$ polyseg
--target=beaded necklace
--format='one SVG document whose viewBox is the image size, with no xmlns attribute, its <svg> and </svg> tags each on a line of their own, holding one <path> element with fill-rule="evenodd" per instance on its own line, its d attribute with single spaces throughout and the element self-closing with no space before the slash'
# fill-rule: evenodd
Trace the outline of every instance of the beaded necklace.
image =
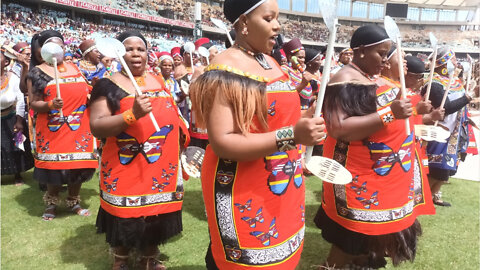
<svg viewBox="0 0 480 270">
<path fill-rule="evenodd" d="M 371 76 L 366 73 L 363 71 L 356 65 L 352 62 L 350 62 L 349 65 L 360 73 L 369 80 L 372 81 L 374 81 L 378 78 L 375 76 Z"/>
<path fill-rule="evenodd" d="M 141 87 L 146 85 L 145 79 L 147 74 L 147 72 L 144 72 L 143 75 L 139 76 L 133 76 L 138 86 Z M 129 78 L 128 74 L 122 69 L 120 73 L 128 78 Z"/>
<path fill-rule="evenodd" d="M 237 48 L 253 57 L 265 70 L 269 70 L 273 68 L 270 66 L 263 53 L 255 53 L 243 47 L 237 43 L 236 43 L 233 45 Z"/>
</svg>

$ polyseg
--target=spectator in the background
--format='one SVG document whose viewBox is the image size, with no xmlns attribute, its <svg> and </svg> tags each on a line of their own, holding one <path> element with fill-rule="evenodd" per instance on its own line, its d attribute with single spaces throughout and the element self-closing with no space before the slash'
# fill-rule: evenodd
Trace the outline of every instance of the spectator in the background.
<svg viewBox="0 0 480 270">
<path fill-rule="evenodd" d="M 79 47 L 81 51 L 83 59 L 78 62 L 78 65 L 82 73 L 88 81 L 90 85 L 94 85 L 96 81 L 104 76 L 106 69 L 100 61 L 102 56 L 96 47 L 94 40 L 89 39 L 82 42 Z"/>
<path fill-rule="evenodd" d="M 20 42 L 13 46 L 13 50 L 15 50 L 16 54 L 16 59 L 12 68 L 12 72 L 21 80 L 19 85 L 20 89 L 23 93 L 27 93 L 26 79 L 28 72 L 29 63 L 31 58 L 31 50 L 29 44 L 26 42 Z"/>
<path fill-rule="evenodd" d="M 9 52 L 7 48 L 2 47 L 0 55 L 1 73 L 1 88 L 0 92 L 1 110 L 1 175 L 14 175 L 16 185 L 23 185 L 23 179 L 20 173 L 28 170 L 33 167 L 33 157 L 31 153 L 30 141 L 28 138 L 28 128 L 24 119 L 25 111 L 25 107 L 24 96 L 19 87 L 20 83 L 20 77 L 11 72 L 7 72 L 7 68 L 11 61 L 15 56 L 13 51 Z"/>
<path fill-rule="evenodd" d="M 332 69 L 331 73 L 332 75 L 336 73 L 342 68 L 350 63 L 353 58 L 353 50 L 350 48 L 345 48 L 339 53 L 338 62 L 337 66 Z"/>
<path fill-rule="evenodd" d="M 64 62 L 68 63 L 72 63 L 73 61 L 73 54 L 70 52 L 66 52 L 64 55 Z"/>
<path fill-rule="evenodd" d="M 183 63 L 183 58 L 181 54 L 180 53 L 181 48 L 179 47 L 175 47 L 171 49 L 171 55 L 173 59 L 173 63 L 174 67 L 175 68 Z"/>
</svg>

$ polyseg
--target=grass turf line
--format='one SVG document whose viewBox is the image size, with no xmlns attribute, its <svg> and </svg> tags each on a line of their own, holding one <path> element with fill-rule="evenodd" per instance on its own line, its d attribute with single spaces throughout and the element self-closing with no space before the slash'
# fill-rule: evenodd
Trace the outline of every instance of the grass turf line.
<svg viewBox="0 0 480 270">
<path fill-rule="evenodd" d="M 42 198 L 43 192 L 39 191 L 37 182 L 32 179 L 32 171 L 24 173 L 25 185 L 16 187 L 12 176 L 2 176 L 1 195 L 1 270 L 18 269 L 73 269 L 103 270 L 111 268 L 112 259 L 109 253 L 109 248 L 105 241 L 105 235 L 96 233 L 95 223 L 96 215 L 99 205 L 99 190 L 97 177 L 84 184 L 81 193 L 83 205 L 89 208 L 92 214 L 89 218 L 74 215 L 66 209 L 64 202 L 58 207 L 56 219 L 50 222 L 42 221 L 41 216 L 44 209 Z M 437 214 L 433 216 L 423 216 L 419 218 L 423 229 L 423 235 L 420 239 L 415 263 L 405 263 L 395 269 L 441 269 L 479 269 L 480 264 L 479 255 L 479 205 L 480 183 L 453 179 L 450 184 L 442 187 L 445 200 L 452 203 L 452 208 L 437 207 Z M 160 258 L 170 270 L 196 270 L 205 269 L 204 257 L 209 242 L 207 225 L 199 179 L 192 179 L 184 183 L 185 191 L 183 218 L 183 234 L 172 239 L 165 245 L 160 247 Z M 306 181 L 306 231 L 304 251 L 298 269 L 313 269 L 312 266 L 322 264 L 327 255 L 330 245 L 321 238 L 321 233 L 312 222 L 320 203 L 321 181 L 310 176 Z M 394 268 L 389 261 L 387 269 Z M 65 198 L 66 194 L 62 191 L 61 198 Z"/>
</svg>

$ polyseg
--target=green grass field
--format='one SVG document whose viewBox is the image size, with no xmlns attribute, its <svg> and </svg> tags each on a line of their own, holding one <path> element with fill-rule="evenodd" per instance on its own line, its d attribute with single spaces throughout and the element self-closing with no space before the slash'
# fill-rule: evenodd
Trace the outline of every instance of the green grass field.
<svg viewBox="0 0 480 270">
<path fill-rule="evenodd" d="M 32 172 L 25 173 L 26 184 L 16 188 L 12 177 L 1 177 L 1 270 L 26 269 L 110 269 L 112 261 L 104 235 L 97 234 L 94 226 L 99 203 L 98 194 L 98 179 L 95 178 L 85 184 L 81 193 L 84 206 L 88 206 L 92 213 L 91 217 L 83 217 L 70 214 L 63 205 L 58 208 L 56 219 L 50 222 L 42 221 L 41 217 L 44 207 L 42 200 L 43 192 L 39 191 L 37 183 L 32 180 Z M 437 208 L 437 214 L 433 216 L 424 216 L 420 217 L 424 233 L 420 240 L 416 261 L 412 263 L 405 263 L 396 269 L 480 269 L 479 228 L 479 205 L 480 183 L 453 179 L 451 183 L 442 188 L 445 200 L 454 204 L 449 208 Z M 185 183 L 185 192 L 183 218 L 184 229 L 182 234 L 160 248 L 161 253 L 160 258 L 170 270 L 192 270 L 205 269 L 204 258 L 209 240 L 199 179 L 192 179 Z M 323 262 L 329 249 L 329 244 L 322 240 L 320 230 L 316 228 L 312 221 L 319 205 L 319 196 L 321 188 L 320 180 L 310 177 L 307 181 L 306 207 L 307 225 L 305 245 L 300 264 L 297 269 L 312 269 Z M 386 269 L 395 268 L 390 263 Z"/>
</svg>

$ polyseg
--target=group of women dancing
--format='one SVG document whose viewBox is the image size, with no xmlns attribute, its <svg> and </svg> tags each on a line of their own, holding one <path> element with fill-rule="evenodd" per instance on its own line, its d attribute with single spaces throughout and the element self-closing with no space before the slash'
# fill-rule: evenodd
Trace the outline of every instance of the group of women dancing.
<svg viewBox="0 0 480 270">
<path fill-rule="evenodd" d="M 278 6 L 276 0 L 225 0 L 224 15 L 233 25 L 236 35 L 234 45 L 215 57 L 191 83 L 189 96 L 196 127 L 208 130 L 208 143 L 202 168 L 201 181 L 210 237 L 205 259 L 207 269 L 295 269 L 299 262 L 305 238 L 305 208 L 304 147 L 323 143 L 323 155 L 338 162 L 352 174 L 352 182 L 346 185 L 323 183 L 321 204 L 313 220 L 332 247 L 321 268 L 344 269 L 377 269 L 385 266 L 387 256 L 395 265 L 414 260 L 421 229 L 417 216 L 435 213 L 430 186 L 435 194 L 456 168 L 458 159 L 465 150 L 465 138 L 459 135 L 467 117 L 463 107 L 471 100 L 459 82 L 451 87 L 444 110 L 439 101 L 448 85 L 446 62 L 455 60 L 454 52 L 448 49 L 440 49 L 430 101 L 423 97 L 426 87 L 414 80 L 406 99 L 401 98 L 398 53 L 404 58 L 404 52 L 398 51 L 382 27 L 372 24 L 359 27 L 350 39 L 353 58 L 332 76 L 326 89 L 322 117 L 313 117 L 315 95 L 319 80 L 320 54 L 303 48 L 299 40 L 290 41 L 283 49 L 288 63 L 281 66 L 270 56 L 281 30 Z M 177 84 L 171 80 L 173 57 L 164 57 L 160 63 L 167 71 L 157 75 L 147 71 L 148 43 L 138 31 L 126 31 L 117 36 L 127 50 L 124 59 L 141 91 L 137 93 L 125 70 L 99 80 L 92 87 L 74 64 L 59 61 L 57 68 L 61 97 L 57 96 L 54 67 L 41 59 L 40 50 L 45 44 L 54 43 L 63 48 L 63 36 L 57 31 L 47 30 L 33 36 L 31 51 L 32 57 L 26 78 L 30 108 L 35 112 L 35 161 L 34 178 L 48 187 L 43 199 L 46 205 L 42 219 L 52 221 L 59 210 L 61 188 L 67 184 L 68 192 L 65 203 L 69 211 L 86 217 L 91 213 L 80 205 L 81 184 L 91 179 L 97 167 L 99 172 L 100 204 L 96 224 L 99 233 L 104 233 L 114 256 L 113 269 L 128 269 L 131 250 L 137 250 L 136 268 L 141 269 L 167 269 L 157 260 L 158 246 L 182 231 L 183 177 L 180 154 L 190 141 L 188 124 L 177 107 L 178 98 L 172 93 Z M 4 70 L 9 63 L 8 54 L 2 51 L 2 174 L 17 174 L 32 167 L 29 149 L 16 152 L 10 142 L 18 132 L 25 133 L 21 98 L 12 88 L 13 76 Z M 430 124 L 437 121 L 452 134 L 446 143 L 429 143 L 427 148 L 414 132 L 407 134 L 406 119 L 414 131 L 413 124 Z M 407 70 L 404 60 L 405 73 L 409 76 L 423 76 L 424 71 Z M 101 158 L 95 150 L 96 138 L 103 140 Z M 435 197 L 438 205 L 446 203 Z M 416 58 L 409 65 L 418 65 Z M 424 162 L 428 153 L 430 162 Z"/>
</svg>

